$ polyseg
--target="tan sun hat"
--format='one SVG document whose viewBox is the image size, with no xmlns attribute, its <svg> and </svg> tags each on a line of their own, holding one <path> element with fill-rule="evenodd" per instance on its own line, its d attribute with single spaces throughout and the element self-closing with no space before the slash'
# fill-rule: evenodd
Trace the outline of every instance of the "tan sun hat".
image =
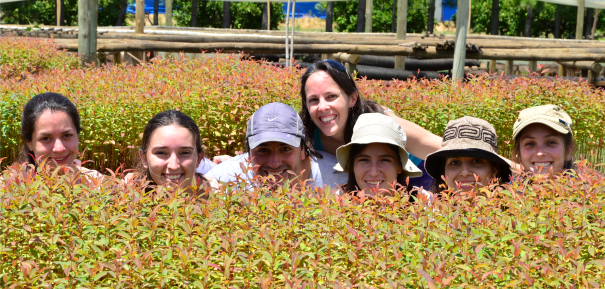
<svg viewBox="0 0 605 289">
<path fill-rule="evenodd" d="M 550 104 L 548 105 L 536 106 L 522 110 L 514 124 L 513 133 L 513 140 L 517 137 L 524 128 L 531 124 L 538 123 L 543 124 L 564 135 L 568 133 L 572 134 L 572 121 L 569 115 L 562 109 L 558 106 Z"/>
<path fill-rule="evenodd" d="M 422 171 L 411 162 L 408 157 L 408 153 L 405 149 L 407 138 L 404 131 L 398 123 L 392 118 L 381 113 L 365 113 L 359 117 L 353 129 L 353 133 L 351 142 L 345 145 L 339 147 L 336 151 L 336 156 L 338 161 L 337 170 L 339 165 L 343 172 L 349 172 L 350 166 L 348 162 L 351 149 L 354 144 L 361 144 L 382 143 L 396 145 L 399 149 L 399 155 L 405 176 L 414 177 L 421 177 Z"/>
<path fill-rule="evenodd" d="M 447 157 L 473 157 L 487 160 L 493 163 L 500 164 L 497 177 L 504 182 L 508 182 L 510 178 L 511 172 L 509 163 L 497 153 L 498 148 L 496 131 L 490 123 L 482 119 L 466 116 L 449 122 L 444 132 L 442 148 L 435 152 L 428 155 L 425 164 L 425 169 L 434 179 L 439 180 L 444 173 Z"/>
</svg>

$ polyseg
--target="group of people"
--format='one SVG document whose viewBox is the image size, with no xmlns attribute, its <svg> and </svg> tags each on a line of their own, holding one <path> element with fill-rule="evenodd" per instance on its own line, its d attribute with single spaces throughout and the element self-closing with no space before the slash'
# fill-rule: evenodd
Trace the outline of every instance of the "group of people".
<svg viewBox="0 0 605 289">
<path fill-rule="evenodd" d="M 430 190 L 438 194 L 444 190 L 469 191 L 494 183 L 510 182 L 515 167 L 536 174 L 558 174 L 572 168 L 574 147 L 571 117 L 556 105 L 535 106 L 521 111 L 513 127 L 514 151 L 512 161 L 498 155 L 497 134 L 493 126 L 485 120 L 467 116 L 449 122 L 441 138 L 417 125 L 399 117 L 386 107 L 362 97 L 353 79 L 342 64 L 332 60 L 313 63 L 301 78 L 301 92 L 302 110 L 298 113 L 289 105 L 274 102 L 260 107 L 247 122 L 246 137 L 246 152 L 215 164 L 206 157 L 202 144 L 199 127 L 190 117 L 179 111 L 171 110 L 158 113 L 146 124 L 138 153 L 137 178 L 150 180 L 150 188 L 157 185 L 189 190 L 232 185 L 236 182 L 246 181 L 249 186 L 256 186 L 255 176 L 272 177 L 276 181 L 315 187 L 330 186 L 336 194 L 390 194 L 402 188 L 424 192 Z M 102 177 L 100 173 L 80 167 L 77 162 L 79 148 L 80 118 L 75 105 L 65 96 L 55 93 L 43 93 L 32 98 L 24 107 L 21 132 L 23 144 L 22 161 L 35 165 L 66 166 L 92 177 Z"/>
</svg>

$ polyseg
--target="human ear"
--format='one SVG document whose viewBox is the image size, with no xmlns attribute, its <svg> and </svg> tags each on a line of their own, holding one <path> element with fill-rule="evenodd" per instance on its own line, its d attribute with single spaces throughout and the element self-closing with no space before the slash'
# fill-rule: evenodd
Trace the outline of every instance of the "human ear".
<svg viewBox="0 0 605 289">
<path fill-rule="evenodd" d="M 30 141 L 31 142 L 26 142 L 26 144 L 29 150 L 33 152 L 32 142 Z"/>
<path fill-rule="evenodd" d="M 139 154 L 141 161 L 142 164 L 144 168 L 148 169 L 147 160 L 146 156 L 142 150 L 140 148 L 139 150 Z"/>
<path fill-rule="evenodd" d="M 355 105 L 358 99 L 358 91 L 354 91 L 349 97 L 349 108 L 353 108 Z"/>
<path fill-rule="evenodd" d="M 198 159 L 197 161 L 196 168 L 199 167 L 200 164 L 203 159 L 204 159 L 205 155 L 204 151 L 200 151 L 202 152 L 198 153 Z"/>
<path fill-rule="evenodd" d="M 303 145 L 301 145 L 301 161 L 305 159 L 306 155 L 305 150 Z"/>
</svg>

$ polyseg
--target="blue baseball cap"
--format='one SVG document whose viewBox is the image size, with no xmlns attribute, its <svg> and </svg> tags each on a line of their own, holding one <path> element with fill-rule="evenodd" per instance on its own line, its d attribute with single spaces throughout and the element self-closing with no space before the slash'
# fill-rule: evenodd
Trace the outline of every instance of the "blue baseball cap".
<svg viewBox="0 0 605 289">
<path fill-rule="evenodd" d="M 263 143 L 276 141 L 284 143 L 294 147 L 300 147 L 301 140 L 305 138 L 304 126 L 302 120 L 296 111 L 288 105 L 282 103 L 272 102 L 259 108 L 252 116 L 247 123 L 246 137 L 250 149 L 254 149 L 259 145 Z"/>
</svg>

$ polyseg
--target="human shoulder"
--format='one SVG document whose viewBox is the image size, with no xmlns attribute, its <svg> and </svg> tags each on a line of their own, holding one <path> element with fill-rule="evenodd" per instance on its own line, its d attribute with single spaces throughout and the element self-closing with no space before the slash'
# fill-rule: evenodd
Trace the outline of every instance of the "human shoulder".
<svg viewBox="0 0 605 289">
<path fill-rule="evenodd" d="M 243 168 L 250 167 L 249 157 L 247 153 L 240 155 L 236 156 L 214 167 L 204 175 L 205 177 L 215 179 L 222 182 L 229 182 L 236 181 L 238 177 L 243 178 L 248 177 L 243 173 Z"/>
<path fill-rule="evenodd" d="M 312 158 L 313 162 L 318 165 L 312 168 L 311 176 L 314 176 L 316 179 L 321 178 L 321 185 L 317 184 L 314 186 L 320 186 L 327 185 L 333 188 L 338 188 L 339 186 L 348 182 L 348 174 L 335 170 L 334 167 L 338 162 L 335 155 L 328 153 L 324 151 L 315 151 L 324 157 L 322 158 Z"/>
</svg>

